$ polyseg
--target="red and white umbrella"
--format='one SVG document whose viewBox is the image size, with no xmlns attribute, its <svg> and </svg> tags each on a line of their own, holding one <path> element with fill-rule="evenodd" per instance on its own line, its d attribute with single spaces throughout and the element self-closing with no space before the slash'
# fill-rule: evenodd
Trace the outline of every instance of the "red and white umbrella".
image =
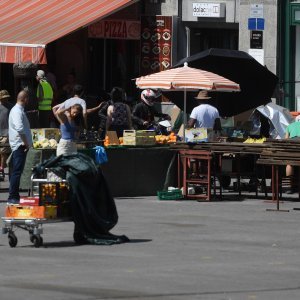
<svg viewBox="0 0 300 300">
<path fill-rule="evenodd" d="M 187 63 L 182 67 L 167 70 L 136 78 L 136 84 L 138 88 L 143 89 L 149 88 L 153 89 L 174 90 L 204 90 L 230 92 L 236 91 L 240 91 L 240 85 L 232 81 L 214 73 L 199 69 L 188 67 Z"/>
<path fill-rule="evenodd" d="M 232 92 L 240 92 L 240 85 L 224 77 L 211 72 L 199 69 L 188 67 L 186 62 L 183 67 L 176 68 L 167 70 L 136 78 L 136 84 L 138 88 L 142 89 L 146 89 L 177 90 L 184 91 L 184 129 L 186 122 L 186 91 L 193 90 L 207 90 L 211 91 Z M 185 133 L 184 136 L 185 139 Z"/>
</svg>

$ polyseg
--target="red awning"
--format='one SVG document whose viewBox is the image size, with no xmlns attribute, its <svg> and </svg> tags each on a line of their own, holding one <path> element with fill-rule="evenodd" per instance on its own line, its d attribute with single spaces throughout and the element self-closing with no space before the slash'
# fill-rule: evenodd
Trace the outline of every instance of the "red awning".
<svg viewBox="0 0 300 300">
<path fill-rule="evenodd" d="M 16 1 L 6 0 L 0 0 L 0 62 L 15 63 L 29 61 L 39 64 L 46 63 L 45 47 L 49 43 L 76 30 L 77 30 L 105 17 L 137 1 L 135 0 L 37 0 L 20 0 Z"/>
</svg>

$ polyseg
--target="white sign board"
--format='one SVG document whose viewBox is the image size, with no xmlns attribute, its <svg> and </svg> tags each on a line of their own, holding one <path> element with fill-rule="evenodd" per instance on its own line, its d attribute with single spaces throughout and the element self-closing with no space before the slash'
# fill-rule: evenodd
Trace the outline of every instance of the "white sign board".
<svg viewBox="0 0 300 300">
<path fill-rule="evenodd" d="M 252 56 L 255 59 L 261 64 L 264 66 L 264 50 L 262 49 L 249 49 L 248 52 L 248 54 Z"/>
<path fill-rule="evenodd" d="M 221 7 L 220 3 L 216 4 L 217 3 L 193 3 L 193 16 L 200 17 L 221 17 Z"/>
<path fill-rule="evenodd" d="M 250 18 L 263 18 L 263 4 L 251 4 L 250 9 Z"/>
</svg>

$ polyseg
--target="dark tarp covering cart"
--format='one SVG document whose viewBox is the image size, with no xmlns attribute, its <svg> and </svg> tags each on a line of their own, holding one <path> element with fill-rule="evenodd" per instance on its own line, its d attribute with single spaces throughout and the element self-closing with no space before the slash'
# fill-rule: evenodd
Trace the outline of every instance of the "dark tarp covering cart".
<svg viewBox="0 0 300 300">
<path fill-rule="evenodd" d="M 35 167 L 33 172 L 37 174 L 42 174 L 46 167 L 59 176 L 65 178 L 69 184 L 73 218 L 75 224 L 74 237 L 75 241 L 79 243 L 104 244 L 104 245 L 115 244 L 130 241 L 125 235 L 119 236 L 114 235 L 109 232 L 118 222 L 118 215 L 115 203 L 101 170 L 94 162 L 92 158 L 80 153 L 70 155 L 63 155 L 52 158 Z"/>
</svg>

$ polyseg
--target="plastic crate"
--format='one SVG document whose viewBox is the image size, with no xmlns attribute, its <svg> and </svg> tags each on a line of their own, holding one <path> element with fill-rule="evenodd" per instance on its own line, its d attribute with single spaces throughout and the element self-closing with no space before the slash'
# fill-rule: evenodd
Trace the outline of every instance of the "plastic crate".
<svg viewBox="0 0 300 300">
<path fill-rule="evenodd" d="M 159 191 L 157 192 L 157 196 L 159 200 L 178 200 L 183 199 L 183 197 L 182 193 L 180 189 L 174 189 L 176 190 L 168 191 Z"/>
</svg>

